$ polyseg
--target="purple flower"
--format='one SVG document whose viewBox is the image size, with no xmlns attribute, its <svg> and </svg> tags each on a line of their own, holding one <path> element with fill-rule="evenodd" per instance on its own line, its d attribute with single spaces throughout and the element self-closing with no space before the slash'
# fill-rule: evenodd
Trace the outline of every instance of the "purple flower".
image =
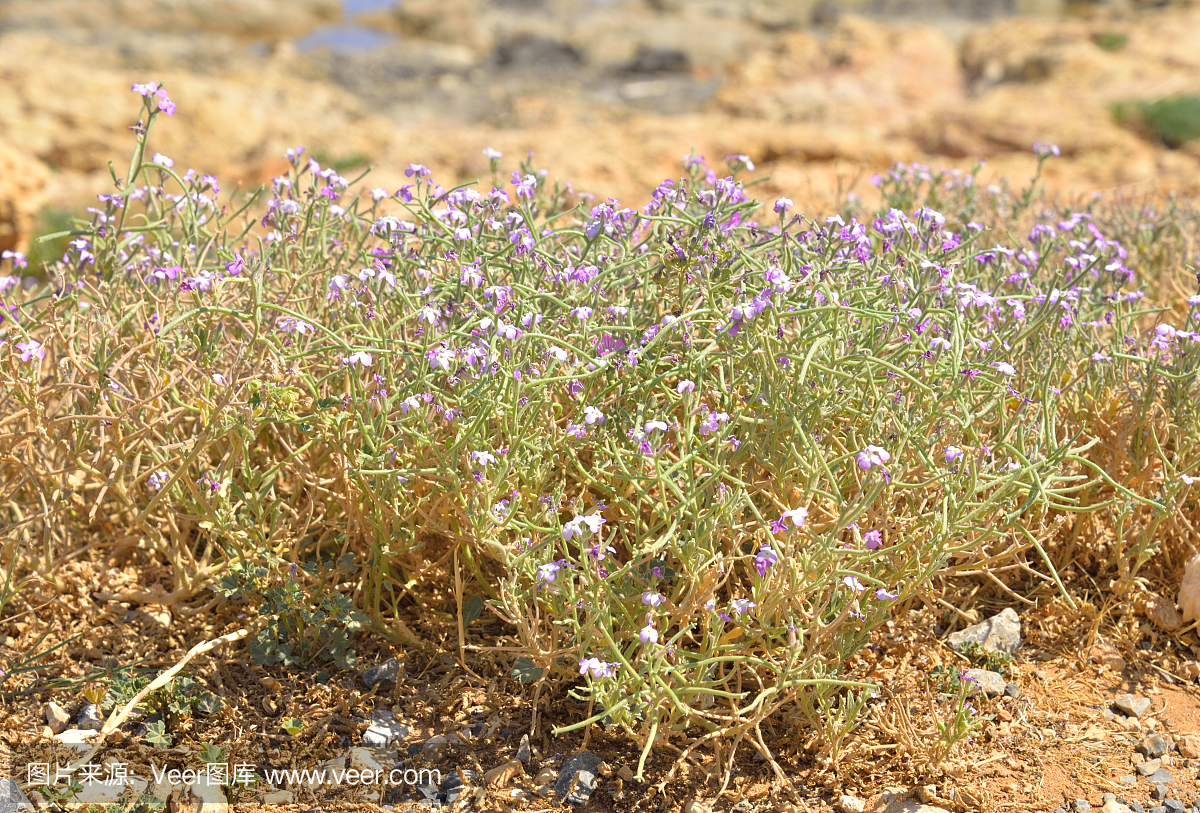
<svg viewBox="0 0 1200 813">
<path fill-rule="evenodd" d="M 978 375 L 982 373 L 982 370 L 978 369 L 971 368 L 967 368 L 960 371 L 960 375 L 967 376 L 968 380 L 974 380 Z"/>
<path fill-rule="evenodd" d="M 955 446 L 952 445 L 945 448 L 944 458 L 947 463 L 952 463 L 962 458 L 964 454 L 962 450 Z"/>
<path fill-rule="evenodd" d="M 613 677 L 614 669 L 620 664 L 603 662 L 593 656 L 592 658 L 581 659 L 579 663 L 579 673 L 584 676 L 590 670 L 594 678 L 609 677 Z"/>
<path fill-rule="evenodd" d="M 152 163 L 170 168 L 173 168 L 174 164 L 174 160 L 160 153 L 155 153 L 152 159 Z"/>
<path fill-rule="evenodd" d="M 1056 157 L 1062 156 L 1059 146 L 1054 144 L 1045 144 L 1041 141 L 1037 141 L 1032 145 L 1032 150 L 1040 159 L 1044 159 L 1052 155 Z"/>
<path fill-rule="evenodd" d="M 342 365 L 349 366 L 360 365 L 365 368 L 371 366 L 373 359 L 370 353 L 363 351 L 355 351 L 347 357 L 342 357 Z"/>
<path fill-rule="evenodd" d="M 278 322 L 277 329 L 281 332 L 295 332 L 303 335 L 310 332 L 314 332 L 315 328 L 309 323 L 303 320 L 292 317 L 288 317 Z"/>
<path fill-rule="evenodd" d="M 731 609 L 740 615 L 745 614 L 752 608 L 756 606 L 756 603 L 747 599 L 736 599 L 730 602 Z"/>
<path fill-rule="evenodd" d="M 158 109 L 170 116 L 175 115 L 175 103 L 171 101 L 167 94 L 167 88 L 159 88 L 155 93 L 155 97 L 158 102 Z"/>
<path fill-rule="evenodd" d="M 225 265 L 226 272 L 231 275 L 239 275 L 244 269 L 244 259 L 240 253 L 235 253 L 235 259 Z"/>
<path fill-rule="evenodd" d="M 882 467 L 884 463 L 890 460 L 890 454 L 885 450 L 880 447 L 872 445 L 868 445 L 865 450 L 860 451 L 856 456 L 856 460 L 859 468 L 865 471 L 869 470 L 874 466 Z"/>
<path fill-rule="evenodd" d="M 794 509 L 790 509 L 783 512 L 778 523 L 786 531 L 786 524 L 790 521 L 793 526 L 797 528 L 805 527 L 808 511 L 807 507 L 799 507 Z"/>
<path fill-rule="evenodd" d="M 564 541 L 569 541 L 573 538 L 585 539 L 593 533 L 599 533 L 600 526 L 607 521 L 597 513 L 585 516 L 577 515 L 563 526 L 562 535 Z"/>
<path fill-rule="evenodd" d="M 779 557 L 770 545 L 762 545 L 755 558 L 755 567 L 760 577 L 765 577 L 766 571 L 772 566 L 778 563 Z"/>
<path fill-rule="evenodd" d="M 898 599 L 898 593 L 889 593 L 885 588 L 880 588 L 876 590 L 875 595 L 876 599 L 882 601 Z"/>
<path fill-rule="evenodd" d="M 882 544 L 882 535 L 880 531 L 873 529 L 863 534 L 863 543 L 866 548 L 872 550 L 878 549 Z"/>
<path fill-rule="evenodd" d="M 519 172 L 512 172 L 511 184 L 516 187 L 515 191 L 516 197 L 532 198 L 537 185 L 537 178 L 532 175 L 526 175 L 522 177 Z"/>
<path fill-rule="evenodd" d="M 647 591 L 642 594 L 641 601 L 644 605 L 657 608 L 663 604 L 666 600 L 664 596 L 654 591 Z"/>
<path fill-rule="evenodd" d="M 148 83 L 134 84 L 131 89 L 132 92 L 137 93 L 144 97 L 152 95 L 158 90 L 158 83 L 153 81 Z"/>
<path fill-rule="evenodd" d="M 152 473 L 148 479 L 148 484 L 156 491 L 160 491 L 163 486 L 169 479 L 170 475 L 164 471 Z"/>
<path fill-rule="evenodd" d="M 584 417 L 583 422 L 588 425 L 603 424 L 605 420 L 605 416 L 603 412 L 594 406 L 586 406 L 584 412 Z"/>
<path fill-rule="evenodd" d="M 704 419 L 698 426 L 701 436 L 719 431 L 720 425 L 729 420 L 728 414 L 724 412 L 720 412 L 710 411 Z"/>
<path fill-rule="evenodd" d="M 684 379 L 677 383 L 676 388 L 677 393 L 681 395 L 686 392 L 694 392 L 695 388 L 694 382 L 688 379 Z"/>
<path fill-rule="evenodd" d="M 21 360 L 24 364 L 33 362 L 34 358 L 41 359 L 45 359 L 45 350 L 40 342 L 30 339 L 24 342 L 20 342 L 16 344 L 17 349 L 21 351 Z"/>
<path fill-rule="evenodd" d="M 648 624 L 639 631 L 639 640 L 643 643 L 647 643 L 654 644 L 658 642 L 659 638 L 659 634 L 652 624 Z"/>
<path fill-rule="evenodd" d="M 773 208 L 776 213 L 781 215 L 785 215 L 794 202 L 790 199 L 785 197 L 780 197 L 775 203 Z"/>
<path fill-rule="evenodd" d="M 419 178 L 423 177 L 427 177 L 431 175 L 429 168 L 423 165 L 414 163 L 410 163 L 409 167 L 405 169 L 405 176 L 410 178 L 415 175 Z"/>
<path fill-rule="evenodd" d="M 501 152 L 490 147 L 486 147 L 481 153 L 491 161 L 495 161 L 501 158 L 503 154 Z"/>
<path fill-rule="evenodd" d="M 484 466 L 496 460 L 495 456 L 491 452 L 485 451 L 472 451 L 472 460 Z M 412 396 L 409 400 L 413 402 L 413 405 L 416 405 L 416 397 Z"/>
<path fill-rule="evenodd" d="M 998 361 L 992 363 L 992 366 L 996 368 L 1000 373 L 1006 376 L 1010 376 L 1014 375 L 1015 371 L 1014 367 L 1010 364 Z"/>
<path fill-rule="evenodd" d="M 1181 474 L 1180 478 L 1186 485 L 1190 485 L 1195 482 L 1195 478 L 1187 474 Z"/>
<path fill-rule="evenodd" d="M 549 584 L 554 583 L 558 573 L 566 567 L 569 567 L 569 563 L 565 559 L 561 559 L 538 566 L 537 580 Z"/>
<path fill-rule="evenodd" d="M 590 548 L 587 552 L 589 556 L 598 562 L 603 561 L 607 556 L 616 554 L 616 549 L 611 546 L 605 546 L 598 542 Z M 603 576 L 608 576 L 607 571 L 601 568 L 601 572 Z"/>
<path fill-rule="evenodd" d="M 854 575 L 845 577 L 842 581 L 842 583 L 856 593 L 862 592 L 866 587 L 860 583 Z"/>
</svg>

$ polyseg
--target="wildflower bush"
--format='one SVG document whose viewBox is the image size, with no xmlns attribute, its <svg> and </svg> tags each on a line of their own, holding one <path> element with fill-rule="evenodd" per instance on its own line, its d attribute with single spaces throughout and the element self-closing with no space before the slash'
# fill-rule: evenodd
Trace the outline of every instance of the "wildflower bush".
<svg viewBox="0 0 1200 813">
<path fill-rule="evenodd" d="M 1135 262 L 1143 218 L 1120 240 L 1102 231 L 1099 209 L 1034 211 L 1034 193 L 979 189 L 971 176 L 900 166 L 876 181 L 885 202 L 878 214 L 852 210 L 813 223 L 784 199 L 765 205 L 747 196 L 748 157 L 731 155 L 720 172 L 695 155 L 638 210 L 577 193 L 525 165 L 505 177 L 492 150 L 492 184 L 442 187 L 417 163 L 402 190 L 369 190 L 291 149 L 291 171 L 251 197 L 223 197 L 218 178 L 176 168 L 146 146 L 151 126 L 176 110 L 163 88 L 148 83 L 130 169 L 69 236 L 68 250 L 43 283 L 18 285 L 20 255 L 9 256 L 0 362 L 5 559 L 49 581 L 89 533 L 156 555 L 174 569 L 174 592 L 151 600 L 181 602 L 210 595 L 252 597 L 271 618 L 251 648 L 261 662 L 354 664 L 347 635 L 363 623 L 402 642 L 415 640 L 399 608 L 434 577 L 453 584 L 460 616 L 471 592 L 519 638 L 515 679 L 571 682 L 592 711 L 567 729 L 597 723 L 626 730 L 644 750 L 687 730 L 695 747 L 722 734 L 768 754 L 760 726 L 770 719 L 806 724 L 833 758 L 876 687 L 847 677 L 848 662 L 895 609 L 947 572 L 985 573 L 1021 560 L 1056 581 L 1065 524 L 1110 509 L 1144 532 L 1115 546 L 1108 567 L 1131 579 L 1170 523 L 1182 547 L 1197 511 L 1188 487 L 1197 473 L 1197 294 L 1180 293 L 1183 264 L 1157 267 L 1162 302 L 1144 299 Z M 941 739 L 952 744 L 973 726 L 960 692 Z"/>
</svg>

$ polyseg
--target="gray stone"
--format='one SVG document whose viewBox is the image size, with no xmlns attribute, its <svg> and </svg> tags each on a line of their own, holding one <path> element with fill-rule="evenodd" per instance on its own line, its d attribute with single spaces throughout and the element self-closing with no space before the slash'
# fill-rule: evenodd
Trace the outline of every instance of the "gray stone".
<svg viewBox="0 0 1200 813">
<path fill-rule="evenodd" d="M 1152 704 L 1150 699 L 1125 693 L 1117 694 L 1114 700 L 1115 707 L 1120 711 L 1130 716 L 1139 718 L 1148 711 Z"/>
<path fill-rule="evenodd" d="M 408 726 L 399 723 L 390 711 L 374 711 L 371 716 L 372 723 L 363 736 L 363 745 L 370 747 L 385 748 L 406 738 L 411 730 Z"/>
<path fill-rule="evenodd" d="M 381 683 L 385 685 L 395 685 L 400 675 L 401 665 L 397 659 L 392 658 L 364 671 L 361 676 L 362 683 L 369 688 Z"/>
<path fill-rule="evenodd" d="M 992 671 L 977 668 L 966 670 L 965 677 L 969 680 L 974 681 L 979 688 L 989 697 L 996 697 L 1004 694 L 1006 684 L 1002 675 Z"/>
<path fill-rule="evenodd" d="M 1133 774 L 1129 774 L 1118 777 L 1118 781 L 1124 784 L 1135 785 L 1137 781 L 1137 777 Z"/>
<path fill-rule="evenodd" d="M 528 735 L 523 735 L 515 755 L 515 759 L 523 763 L 528 763 L 531 757 L 531 750 Z"/>
<path fill-rule="evenodd" d="M 1173 784 L 1175 781 L 1171 773 L 1165 768 L 1161 768 L 1146 777 L 1148 782 L 1160 785 Z"/>
<path fill-rule="evenodd" d="M 1173 799 L 1166 799 L 1164 802 L 1164 806 L 1169 813 L 1183 813 L 1186 809 L 1185 805 L 1180 801 Z"/>
<path fill-rule="evenodd" d="M 1157 805 L 1150 809 L 1149 813 L 1166 813 L 1167 808 L 1163 805 Z"/>
<path fill-rule="evenodd" d="M 1149 758 L 1155 758 L 1160 757 L 1170 752 L 1176 746 L 1173 740 L 1170 736 L 1157 732 L 1152 732 L 1142 739 L 1135 749 Z"/>
<path fill-rule="evenodd" d="M 1106 793 L 1102 795 L 1101 802 L 1102 804 L 1106 804 L 1110 801 L 1115 801 L 1115 794 L 1111 793 Z"/>
<path fill-rule="evenodd" d="M 10 778 L 0 778 L 0 813 L 19 813 L 36 810 L 33 805 L 20 788 L 17 782 Z"/>
<path fill-rule="evenodd" d="M 569 758 L 564 762 L 555 785 L 555 792 L 569 803 L 577 806 L 585 804 L 595 789 L 599 768 L 603 761 L 600 756 L 590 751 L 582 751 Z"/>
<path fill-rule="evenodd" d="M 970 643 L 977 643 L 987 651 L 1001 651 L 1013 654 L 1021 645 L 1021 627 L 1019 618 L 1013 608 L 1007 608 L 985 621 L 950 635 L 947 640 L 953 649 L 960 651 Z"/>
<path fill-rule="evenodd" d="M 1076 798 L 1072 804 L 1071 810 L 1075 813 L 1090 813 L 1090 804 L 1086 799 L 1080 798 Z"/>
<path fill-rule="evenodd" d="M 424 743 L 421 747 L 421 755 L 427 758 L 437 759 L 441 757 L 449 747 L 449 741 L 444 735 L 436 735 Z"/>
<path fill-rule="evenodd" d="M 1023 692 L 1017 684 L 1013 683 L 1007 683 L 1004 688 L 1004 696 L 1014 699 L 1019 699 L 1023 696 Z"/>
<path fill-rule="evenodd" d="M 1132 813 L 1146 813 L 1146 812 L 1139 802 L 1135 801 L 1131 801 L 1129 804 Z"/>
<path fill-rule="evenodd" d="M 1161 801 L 1165 799 L 1167 794 L 1167 789 L 1165 784 L 1156 784 L 1152 795 L 1155 800 Z"/>
<path fill-rule="evenodd" d="M 387 753 L 382 754 L 375 752 L 371 749 L 361 747 L 351 748 L 347 755 L 348 767 L 355 770 L 373 772 L 380 771 L 387 772 L 391 765 L 386 765 L 379 760 Z"/>
<path fill-rule="evenodd" d="M 1159 759 L 1154 759 L 1138 764 L 1136 767 L 1137 772 L 1143 776 L 1149 776 L 1161 768 L 1163 762 Z"/>
<path fill-rule="evenodd" d="M 78 729 L 99 731 L 103 726 L 105 719 L 101 707 L 96 704 L 90 703 L 86 703 L 78 715 L 76 724 Z"/>
</svg>

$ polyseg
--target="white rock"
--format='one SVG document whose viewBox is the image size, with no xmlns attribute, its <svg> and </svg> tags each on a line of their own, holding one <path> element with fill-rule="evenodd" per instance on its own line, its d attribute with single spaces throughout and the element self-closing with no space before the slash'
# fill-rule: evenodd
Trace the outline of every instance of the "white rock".
<svg viewBox="0 0 1200 813">
<path fill-rule="evenodd" d="M 114 781 L 102 780 L 82 782 L 83 790 L 72 801 L 82 804 L 90 804 L 103 805 L 116 804 L 129 788 L 129 798 L 138 798 L 146 791 L 149 786 L 148 780 L 134 776 L 129 776 L 123 781 Z"/>
<path fill-rule="evenodd" d="M 55 740 L 60 743 L 71 747 L 79 751 L 85 751 L 89 750 L 97 732 L 91 730 L 75 729 L 68 729 L 54 736 Z"/>
<path fill-rule="evenodd" d="M 836 808 L 844 813 L 862 813 L 866 810 L 864 801 L 853 796 L 849 795 L 843 795 L 839 797 Z"/>
<path fill-rule="evenodd" d="M 1182 580 L 1178 596 L 1178 606 L 1182 614 L 1182 621 L 1186 624 L 1200 618 L 1200 554 L 1197 554 L 1188 562 Z"/>
<path fill-rule="evenodd" d="M 285 790 L 278 790 L 264 794 L 263 803 L 269 805 L 274 805 L 289 804 L 293 803 L 294 799 L 292 792 Z"/>
<path fill-rule="evenodd" d="M 217 784 L 210 784 L 206 778 L 186 786 L 181 786 L 172 792 L 168 805 L 168 809 L 179 813 L 229 813 L 230 808 L 221 786 Z"/>
</svg>

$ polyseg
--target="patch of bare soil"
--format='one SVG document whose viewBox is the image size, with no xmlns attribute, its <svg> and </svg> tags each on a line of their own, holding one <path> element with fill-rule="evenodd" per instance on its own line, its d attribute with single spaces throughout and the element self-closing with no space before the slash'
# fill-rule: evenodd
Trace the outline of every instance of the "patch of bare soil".
<svg viewBox="0 0 1200 813">
<path fill-rule="evenodd" d="M 1085 589 L 1069 586 L 1078 608 L 1039 588 L 1019 607 L 1026 643 L 1005 673 L 1007 695 L 971 699 L 984 725 L 936 767 L 928 764 L 931 747 L 948 718 L 947 679 L 973 664 L 943 643 L 951 620 L 960 627 L 968 610 L 934 611 L 918 599 L 901 609 L 856 660 L 854 675 L 878 681 L 882 689 L 834 761 L 827 759 L 812 732 L 786 715 L 762 729 L 775 766 L 744 742 L 732 755 L 729 741 L 679 757 L 688 740 L 679 736 L 654 749 L 642 782 L 635 781 L 639 747 L 601 727 L 555 736 L 552 728 L 587 718 L 590 709 L 569 695 L 570 681 L 542 681 L 526 687 L 512 678 L 512 631 L 486 615 L 467 627 L 461 661 L 453 598 L 430 590 L 431 602 L 406 607 L 406 622 L 424 644 L 405 648 L 366 634 L 356 640 L 360 665 L 352 672 L 317 664 L 295 669 L 257 667 L 241 642 L 197 657 L 182 672 L 221 700 L 221 709 L 210 715 L 168 712 L 163 721 L 172 741 L 154 748 L 145 731 L 154 718 L 130 721 L 111 734 L 96 759 L 147 780 L 142 787 L 167 796 L 171 786 L 156 783 L 155 770 L 197 768 L 203 743 L 227 748 L 226 763 L 246 765 L 261 777 L 269 770 L 318 767 L 347 756 L 353 768 L 372 716 L 388 713 L 408 734 L 373 756 L 381 765 L 459 773 L 467 781 L 452 803 L 482 811 L 548 810 L 564 803 L 551 789 L 566 760 L 584 748 L 604 759 L 586 809 L 598 811 L 825 811 L 845 793 L 863 800 L 867 810 L 903 810 L 899 800 L 919 798 L 947 811 L 1049 811 L 1080 798 L 1099 808 L 1106 792 L 1149 809 L 1155 786 L 1137 774 L 1137 746 L 1150 732 L 1164 733 L 1176 744 L 1160 763 L 1172 776 L 1166 795 L 1189 805 L 1200 793 L 1195 755 L 1182 740 L 1200 732 L 1200 697 L 1189 661 L 1200 644 L 1193 629 L 1164 634 L 1135 615 L 1132 603 L 1109 600 L 1100 612 Z M 56 700 L 74 720 L 85 701 L 84 692 L 128 665 L 152 677 L 176 664 L 194 644 L 237 630 L 254 621 L 254 608 L 235 601 L 172 606 L 128 600 L 127 591 L 155 592 L 156 568 L 77 560 L 62 567 L 58 589 L 48 583 L 25 590 L 0 626 L 0 652 L 8 659 L 40 642 L 39 651 L 59 647 L 5 683 L 0 705 L 0 772 L 25 785 L 30 764 L 65 765 L 79 755 L 59 743 L 46 726 L 45 704 Z M 404 809 L 442 804 L 446 784 L 423 791 L 411 784 L 308 787 L 297 781 L 286 787 L 255 786 L 236 791 L 235 810 Z M 364 685 L 360 672 L 393 656 L 401 666 L 397 684 Z M 1139 719 L 1112 712 L 1114 698 L 1122 691 L 1150 699 L 1150 708 Z M 1126 663 L 1122 672 L 1089 661 L 1089 653 L 1101 634 Z M 525 762 L 517 758 L 525 735 L 531 745 Z M 977 610 L 985 618 L 1004 606 L 995 603 Z"/>
</svg>

